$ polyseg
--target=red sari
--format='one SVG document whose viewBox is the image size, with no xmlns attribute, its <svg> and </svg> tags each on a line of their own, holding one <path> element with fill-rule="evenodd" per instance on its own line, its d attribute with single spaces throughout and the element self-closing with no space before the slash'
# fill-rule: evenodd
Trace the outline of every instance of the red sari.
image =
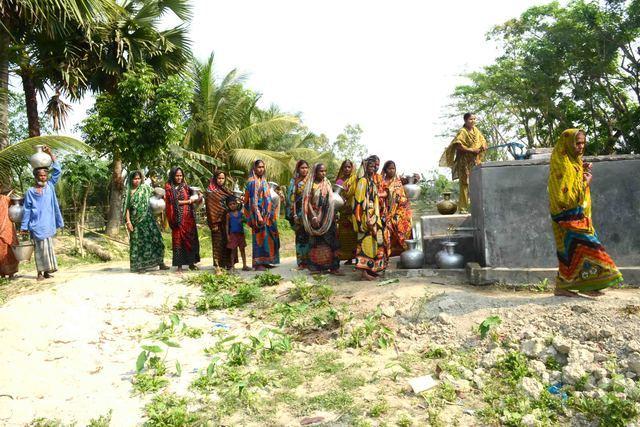
<svg viewBox="0 0 640 427">
<path fill-rule="evenodd" d="M 382 185 L 383 190 L 386 192 L 386 197 L 382 199 L 384 207 L 385 217 L 386 238 L 388 239 L 388 256 L 398 256 L 406 249 L 405 244 L 405 240 L 412 238 L 412 213 L 409 200 L 400 179 L 397 176 L 390 179 L 384 179 Z"/>
<path fill-rule="evenodd" d="M 184 183 L 173 186 L 168 183 L 165 186 L 165 197 L 167 218 L 172 231 L 172 246 L 173 252 L 172 265 L 178 267 L 185 265 L 192 265 L 200 262 L 199 243 L 198 234 L 196 226 L 196 219 L 195 206 L 187 204 L 181 205 L 177 202 L 188 200 L 191 192 L 189 186 Z"/>
</svg>

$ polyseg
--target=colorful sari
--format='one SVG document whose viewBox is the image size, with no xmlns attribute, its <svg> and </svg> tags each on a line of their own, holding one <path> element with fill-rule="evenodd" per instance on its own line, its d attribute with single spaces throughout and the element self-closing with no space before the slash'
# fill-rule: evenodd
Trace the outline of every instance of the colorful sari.
<svg viewBox="0 0 640 427">
<path fill-rule="evenodd" d="M 352 220 L 354 230 L 357 234 L 356 261 L 356 269 L 363 270 L 373 273 L 383 272 L 387 266 L 387 252 L 383 235 L 384 230 L 378 193 L 378 188 L 375 181 L 375 175 L 369 176 L 365 175 L 358 178 L 354 195 Z M 370 228 L 368 223 L 371 219 L 375 222 L 375 226 Z"/>
<path fill-rule="evenodd" d="M 352 219 L 353 209 L 353 203 L 356 185 L 356 171 L 354 170 L 351 175 L 345 180 L 341 178 L 336 180 L 336 185 L 341 185 L 344 189 L 342 195 L 345 200 L 344 206 L 339 210 L 339 214 L 337 222 L 337 236 L 340 244 L 339 253 L 340 260 L 354 260 L 357 243 L 357 234 L 354 230 Z"/>
<path fill-rule="evenodd" d="M 340 262 L 338 254 L 339 245 L 336 226 L 334 204 L 332 197 L 333 192 L 329 181 L 326 177 L 320 182 L 315 181 L 317 165 L 314 169 L 314 175 L 306 186 L 303 197 L 303 221 L 304 227 L 310 237 L 308 267 L 311 272 L 335 271 L 339 270 Z M 311 221 L 315 217 L 320 221 L 316 228 Z"/>
<path fill-rule="evenodd" d="M 383 189 L 388 195 L 383 199 L 385 215 L 385 227 L 387 231 L 387 252 L 389 257 L 399 255 L 406 249 L 405 240 L 412 238 L 412 213 L 409 200 L 406 195 L 401 179 L 396 176 L 390 179 L 383 178 Z"/>
<path fill-rule="evenodd" d="M 0 195 L 0 277 L 11 276 L 17 272 L 19 264 L 10 246 L 18 244 L 15 227 L 9 218 L 8 211 L 11 201 L 9 197 L 5 195 Z"/>
<path fill-rule="evenodd" d="M 151 187 L 142 183 L 132 192 L 130 182 L 125 194 L 126 199 L 123 205 L 124 211 L 128 210 L 130 222 L 133 226 L 133 230 L 130 234 L 129 238 L 130 248 L 130 270 L 134 272 L 144 271 L 164 264 L 164 245 L 159 227 L 149 207 L 149 200 L 153 195 L 153 191 Z"/>
<path fill-rule="evenodd" d="M 458 205 L 461 210 L 468 210 L 470 201 L 469 196 L 469 180 L 472 168 L 481 163 L 484 157 L 484 153 L 476 154 L 467 152 L 459 151 L 457 147 L 461 146 L 470 149 L 487 148 L 487 143 L 483 135 L 477 127 L 468 130 L 464 127 L 458 131 L 456 136 L 444 152 L 439 163 L 439 167 L 448 167 L 452 169 L 452 180 L 459 179 L 460 192 Z"/>
<path fill-rule="evenodd" d="M 165 195 L 167 218 L 172 231 L 172 248 L 173 252 L 172 265 L 178 267 L 185 265 L 194 265 L 200 261 L 199 244 L 196 217 L 195 206 L 188 204 L 180 205 L 178 201 L 183 201 L 188 200 L 191 194 L 191 190 L 187 184 L 183 182 L 176 185 L 169 183 L 165 184 Z"/>
<path fill-rule="evenodd" d="M 306 268 L 308 264 L 310 238 L 302 223 L 303 193 L 305 188 L 306 180 L 298 175 L 299 166 L 297 164 L 295 176 L 290 181 L 287 191 L 287 195 L 285 211 L 285 216 L 295 233 L 295 245 L 297 266 L 300 268 Z M 298 221 L 294 218 L 297 217 Z"/>
<path fill-rule="evenodd" d="M 244 214 L 248 224 L 252 231 L 252 265 L 254 268 L 258 266 L 271 265 L 279 263 L 279 250 L 280 246 L 279 235 L 272 205 L 272 201 L 268 184 L 264 177 L 257 177 L 252 171 L 246 186 L 244 198 Z M 263 219 L 261 224 L 259 216 Z"/>
<path fill-rule="evenodd" d="M 226 218 L 227 214 L 226 201 L 227 197 L 232 196 L 232 192 L 224 186 L 219 186 L 216 181 L 215 177 L 211 178 L 205 198 L 207 222 L 211 232 L 212 250 L 213 263 L 214 267 L 227 268 L 232 268 L 232 263 L 231 258 L 232 252 L 228 247 L 228 238 L 226 230 Z"/>
<path fill-rule="evenodd" d="M 590 189 L 583 176 L 583 166 L 582 157 L 575 154 L 575 141 L 580 129 L 568 129 L 562 133 L 552 152 L 548 187 L 550 210 L 559 266 L 556 287 L 563 290 L 592 291 L 600 290 L 622 282 L 622 276 L 600 242 L 593 226 L 591 215 L 591 204 Z"/>
</svg>

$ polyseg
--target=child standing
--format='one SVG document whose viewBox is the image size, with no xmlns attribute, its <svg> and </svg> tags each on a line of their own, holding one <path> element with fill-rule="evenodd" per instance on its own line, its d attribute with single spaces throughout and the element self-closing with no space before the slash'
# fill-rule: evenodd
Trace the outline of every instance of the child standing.
<svg viewBox="0 0 640 427">
<path fill-rule="evenodd" d="M 240 205 L 234 196 L 230 196 L 227 200 L 227 206 L 229 211 L 226 218 L 227 240 L 227 248 L 232 250 L 232 255 L 231 264 L 233 268 L 238 261 L 238 248 L 242 258 L 243 266 L 242 271 L 248 271 L 251 269 L 247 266 L 246 259 L 246 255 L 245 250 L 246 244 L 243 225 L 244 224 L 244 220 Z"/>
</svg>

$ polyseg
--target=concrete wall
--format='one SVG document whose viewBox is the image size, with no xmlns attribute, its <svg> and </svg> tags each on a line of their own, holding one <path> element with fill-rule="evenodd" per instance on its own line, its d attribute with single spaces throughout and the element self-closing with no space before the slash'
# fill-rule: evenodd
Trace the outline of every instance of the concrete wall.
<svg viewBox="0 0 640 427">
<path fill-rule="evenodd" d="M 470 186 L 476 248 L 482 265 L 494 267 L 555 267 L 557 263 L 548 204 L 547 183 L 549 168 L 548 160 L 524 160 L 504 162 L 488 162 L 473 169 Z M 619 266 L 640 266 L 640 156 L 602 156 L 584 159 L 593 162 L 592 205 L 594 225 L 605 248 Z"/>
</svg>

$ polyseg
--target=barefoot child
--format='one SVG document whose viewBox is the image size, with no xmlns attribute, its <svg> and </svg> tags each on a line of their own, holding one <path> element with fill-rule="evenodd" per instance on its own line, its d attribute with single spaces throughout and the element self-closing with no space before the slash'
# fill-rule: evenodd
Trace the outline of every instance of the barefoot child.
<svg viewBox="0 0 640 427">
<path fill-rule="evenodd" d="M 243 271 L 248 271 L 251 269 L 247 266 L 246 259 L 246 255 L 245 250 L 246 244 L 243 226 L 244 220 L 240 205 L 234 196 L 230 196 L 227 200 L 228 213 L 226 220 L 226 226 L 228 239 L 227 248 L 232 250 L 232 255 L 231 264 L 233 268 L 238 261 L 238 248 L 242 257 L 243 267 Z"/>
</svg>

